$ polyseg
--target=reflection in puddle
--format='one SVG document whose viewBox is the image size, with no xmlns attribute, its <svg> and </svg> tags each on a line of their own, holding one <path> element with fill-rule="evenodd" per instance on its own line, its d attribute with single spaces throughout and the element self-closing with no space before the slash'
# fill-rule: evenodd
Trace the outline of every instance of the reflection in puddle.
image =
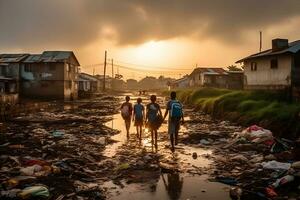
<svg viewBox="0 0 300 200">
<path fill-rule="evenodd" d="M 156 199 L 167 199 L 171 200 L 186 199 L 203 199 L 207 200 L 220 199 L 230 199 L 228 195 L 228 188 L 224 184 L 208 182 L 207 180 L 208 176 L 192 176 L 188 174 L 180 173 L 171 173 L 169 174 L 163 174 L 158 178 L 154 178 L 146 183 L 135 183 L 129 184 L 123 183 L 124 187 L 117 186 L 111 181 L 105 182 L 102 187 L 107 189 L 110 195 L 109 199 L 115 200 L 134 199 L 141 199 L 145 200 Z M 169 144 L 167 132 L 167 123 L 164 123 L 160 129 L 159 128 L 158 154 L 163 155 L 159 162 L 162 162 L 187 169 L 202 168 L 208 167 L 212 162 L 208 158 L 212 153 L 212 151 L 207 149 L 188 146 L 181 144 L 178 145 L 174 154 L 173 155 L 168 147 Z M 104 156 L 113 157 L 121 146 L 127 143 L 131 145 L 135 145 L 139 142 L 136 140 L 135 127 L 131 126 L 130 134 L 131 132 L 129 140 L 126 135 L 126 131 L 124 122 L 120 114 L 113 115 L 113 120 L 106 123 L 106 126 L 119 130 L 121 132 L 111 138 L 117 141 L 116 143 L 106 146 L 106 150 L 104 152 Z M 148 151 L 153 147 L 151 143 L 151 138 L 148 131 L 145 129 L 142 136 L 141 147 Z M 179 135 L 184 136 L 188 130 L 182 125 Z M 163 98 L 158 98 L 159 105 L 165 105 Z M 146 105 L 149 101 L 143 98 L 143 104 Z M 194 153 L 198 154 L 195 160 L 192 155 Z M 137 97 L 132 97 L 132 103 L 134 103 Z M 185 120 L 189 120 L 188 116 Z M 164 114 L 164 109 L 161 110 Z M 227 191 L 224 190 L 225 187 Z"/>
<path fill-rule="evenodd" d="M 188 199 L 192 200 L 194 199 L 215 200 L 217 199 L 228 200 L 230 199 L 228 193 L 229 187 L 219 183 L 213 183 L 207 181 L 208 176 L 183 176 L 177 173 L 172 174 L 161 174 L 161 175 L 157 183 L 149 184 L 134 184 L 126 185 L 123 189 L 116 185 L 111 182 L 106 182 L 103 186 L 108 189 L 108 191 L 112 192 L 108 199 L 117 200 L 131 199 L 156 200 L 164 199 L 169 200 Z"/>
<path fill-rule="evenodd" d="M 111 137 L 111 139 L 112 139 L 118 142 L 116 142 L 111 145 L 107 145 L 105 150 L 103 154 L 104 156 L 111 157 L 115 155 L 117 149 L 127 141 L 126 130 L 124 122 L 121 115 L 120 114 L 116 114 L 112 116 L 112 120 L 106 123 L 105 125 L 113 129 L 119 130 L 121 132 Z"/>
</svg>

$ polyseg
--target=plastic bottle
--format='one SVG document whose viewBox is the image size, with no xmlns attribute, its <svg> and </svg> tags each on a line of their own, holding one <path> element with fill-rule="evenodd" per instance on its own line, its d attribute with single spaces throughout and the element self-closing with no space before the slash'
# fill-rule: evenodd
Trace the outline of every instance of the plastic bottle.
<svg viewBox="0 0 300 200">
<path fill-rule="evenodd" d="M 283 177 L 276 180 L 272 185 L 272 187 L 276 188 L 287 183 L 294 181 L 294 176 L 290 175 L 287 175 Z"/>
</svg>

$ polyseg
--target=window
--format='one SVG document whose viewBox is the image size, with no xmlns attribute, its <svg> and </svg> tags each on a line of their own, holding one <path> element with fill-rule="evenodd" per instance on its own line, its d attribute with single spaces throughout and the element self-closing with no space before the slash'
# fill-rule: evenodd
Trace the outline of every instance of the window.
<svg viewBox="0 0 300 200">
<path fill-rule="evenodd" d="M 271 63 L 270 61 L 271 65 L 271 69 L 277 69 L 278 67 L 278 60 L 276 59 L 271 59 Z"/>
<path fill-rule="evenodd" d="M 199 80 L 201 80 L 201 74 L 199 74 Z"/>
<path fill-rule="evenodd" d="M 30 64 L 26 64 L 24 68 L 24 71 L 27 72 L 33 72 L 33 66 Z"/>
<path fill-rule="evenodd" d="M 251 71 L 257 71 L 257 63 L 256 62 L 252 62 L 251 65 Z"/>
<path fill-rule="evenodd" d="M 8 67 L 6 66 L 1 66 L 1 71 L 0 72 L 2 76 L 7 76 Z"/>
</svg>

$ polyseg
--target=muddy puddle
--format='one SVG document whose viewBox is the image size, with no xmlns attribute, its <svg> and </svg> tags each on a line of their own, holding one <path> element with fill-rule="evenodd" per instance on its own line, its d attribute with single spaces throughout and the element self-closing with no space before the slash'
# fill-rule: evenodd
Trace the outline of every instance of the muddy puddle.
<svg viewBox="0 0 300 200">
<path fill-rule="evenodd" d="M 178 174 L 161 174 L 159 181 L 155 185 L 147 184 L 142 185 L 140 184 L 134 184 L 126 185 L 123 189 L 111 182 L 105 183 L 104 187 L 114 191 L 109 198 L 115 200 L 133 199 L 154 200 L 159 200 L 164 199 L 169 200 L 186 199 L 197 199 L 214 200 L 216 199 L 229 200 L 230 198 L 228 194 L 229 187 L 218 183 L 214 183 L 207 181 L 208 176 L 194 176 Z"/>
<path fill-rule="evenodd" d="M 214 182 L 209 182 L 205 170 L 211 169 L 213 161 L 209 159 L 212 155 L 212 150 L 205 148 L 194 146 L 190 146 L 179 144 L 173 154 L 169 149 L 169 145 L 167 131 L 167 125 L 165 122 L 159 130 L 158 149 L 153 149 L 148 131 L 145 129 L 143 134 L 143 138 L 140 144 L 140 148 L 142 148 L 146 151 L 155 153 L 160 156 L 160 162 L 166 162 L 178 166 L 178 172 L 174 173 L 161 173 L 160 176 L 149 180 L 143 183 L 133 183 L 127 184 L 125 180 L 124 183 L 116 185 L 111 181 L 105 182 L 102 187 L 108 191 L 108 199 L 116 200 L 123 199 L 192 199 L 230 199 L 228 194 L 229 186 Z M 112 120 L 106 123 L 106 126 L 121 131 L 112 137 L 116 142 L 110 145 L 107 145 L 103 155 L 110 158 L 117 156 L 120 149 L 127 145 L 134 145 L 133 141 L 135 140 L 135 127 L 132 126 L 130 132 L 130 137 L 127 138 L 123 119 L 119 113 L 112 116 Z M 183 126 L 180 131 L 180 137 L 183 137 L 189 130 Z M 159 105 L 165 105 L 166 101 L 162 98 L 158 98 Z M 148 103 L 147 99 L 143 97 L 143 103 L 144 105 Z M 135 102 L 137 97 L 133 97 L 131 102 Z M 197 158 L 193 158 L 192 154 L 197 154 Z M 185 120 L 189 120 L 188 115 Z M 161 110 L 164 114 L 164 109 Z"/>
</svg>

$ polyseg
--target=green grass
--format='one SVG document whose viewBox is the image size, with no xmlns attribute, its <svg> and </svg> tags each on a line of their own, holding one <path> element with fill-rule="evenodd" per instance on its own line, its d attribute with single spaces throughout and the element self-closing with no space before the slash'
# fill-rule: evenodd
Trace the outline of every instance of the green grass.
<svg viewBox="0 0 300 200">
<path fill-rule="evenodd" d="M 205 88 L 201 89 L 193 90 L 178 90 L 177 93 L 178 99 L 187 104 L 195 106 L 197 108 L 202 110 L 207 113 L 219 118 L 225 118 L 246 126 L 248 125 L 257 124 L 270 129 L 276 134 L 294 137 L 300 135 L 300 125 L 299 121 L 300 103 L 292 103 L 288 101 L 288 97 L 285 92 L 255 91 L 236 91 L 223 89 Z"/>
</svg>

